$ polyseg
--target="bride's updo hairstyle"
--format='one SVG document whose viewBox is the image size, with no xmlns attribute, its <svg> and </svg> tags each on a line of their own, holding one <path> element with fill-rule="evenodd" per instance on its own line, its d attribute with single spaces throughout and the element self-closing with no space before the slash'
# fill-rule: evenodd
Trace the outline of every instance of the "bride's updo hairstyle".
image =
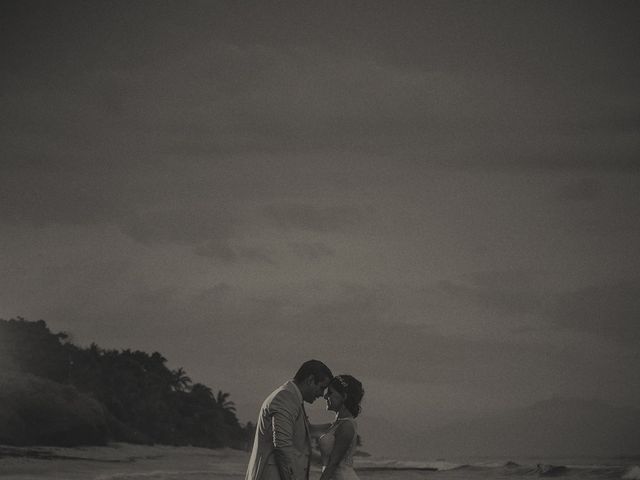
<svg viewBox="0 0 640 480">
<path fill-rule="evenodd" d="M 354 418 L 358 416 L 361 411 L 361 406 L 360 404 L 364 394 L 364 390 L 361 382 L 351 375 L 336 375 L 332 380 L 329 385 L 341 394 L 346 396 L 344 404 Z"/>
</svg>

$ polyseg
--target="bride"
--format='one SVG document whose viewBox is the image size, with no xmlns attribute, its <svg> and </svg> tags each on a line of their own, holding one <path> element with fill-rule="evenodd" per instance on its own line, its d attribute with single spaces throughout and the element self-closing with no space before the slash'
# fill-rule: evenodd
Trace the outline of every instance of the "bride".
<svg viewBox="0 0 640 480">
<path fill-rule="evenodd" d="M 323 463 L 322 474 L 319 480 L 359 480 L 353 467 L 353 458 L 357 445 L 357 426 L 355 419 L 361 411 L 360 405 L 364 392 L 361 382 L 349 375 L 337 375 L 331 382 L 325 395 L 328 410 L 336 412 L 336 419 L 329 427 L 328 431 L 319 437 L 318 441 Z"/>
</svg>

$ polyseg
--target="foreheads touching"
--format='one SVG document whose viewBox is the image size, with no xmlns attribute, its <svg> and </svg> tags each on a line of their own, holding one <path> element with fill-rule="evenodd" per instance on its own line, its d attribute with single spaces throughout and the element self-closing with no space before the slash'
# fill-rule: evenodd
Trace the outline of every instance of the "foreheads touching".
<svg viewBox="0 0 640 480">
<path fill-rule="evenodd" d="M 323 396 L 325 390 L 329 384 L 333 377 L 331 370 L 323 363 L 317 360 L 308 360 L 298 370 L 294 377 L 294 381 L 300 390 L 305 401 L 311 403 L 316 399 Z"/>
</svg>

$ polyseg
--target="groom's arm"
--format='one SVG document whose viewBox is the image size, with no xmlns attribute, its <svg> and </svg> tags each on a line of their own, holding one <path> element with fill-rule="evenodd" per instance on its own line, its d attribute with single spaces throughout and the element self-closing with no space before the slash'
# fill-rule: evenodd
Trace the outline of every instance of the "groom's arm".
<svg viewBox="0 0 640 480">
<path fill-rule="evenodd" d="M 301 479 L 296 479 L 294 465 L 296 454 L 296 450 L 294 446 L 294 428 L 295 422 L 300 412 L 295 398 L 288 398 L 290 392 L 282 391 L 274 397 L 270 405 L 271 417 L 273 452 L 280 474 L 281 480 L 303 480 Z"/>
</svg>

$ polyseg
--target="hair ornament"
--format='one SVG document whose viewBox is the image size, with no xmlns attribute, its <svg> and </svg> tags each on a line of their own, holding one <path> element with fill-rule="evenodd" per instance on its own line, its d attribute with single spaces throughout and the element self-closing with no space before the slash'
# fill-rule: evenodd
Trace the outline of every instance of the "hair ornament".
<svg viewBox="0 0 640 480">
<path fill-rule="evenodd" d="M 338 380 L 342 387 L 346 389 L 348 386 L 347 382 L 342 378 L 343 377 L 339 375 L 335 377 L 334 378 Z"/>
</svg>

